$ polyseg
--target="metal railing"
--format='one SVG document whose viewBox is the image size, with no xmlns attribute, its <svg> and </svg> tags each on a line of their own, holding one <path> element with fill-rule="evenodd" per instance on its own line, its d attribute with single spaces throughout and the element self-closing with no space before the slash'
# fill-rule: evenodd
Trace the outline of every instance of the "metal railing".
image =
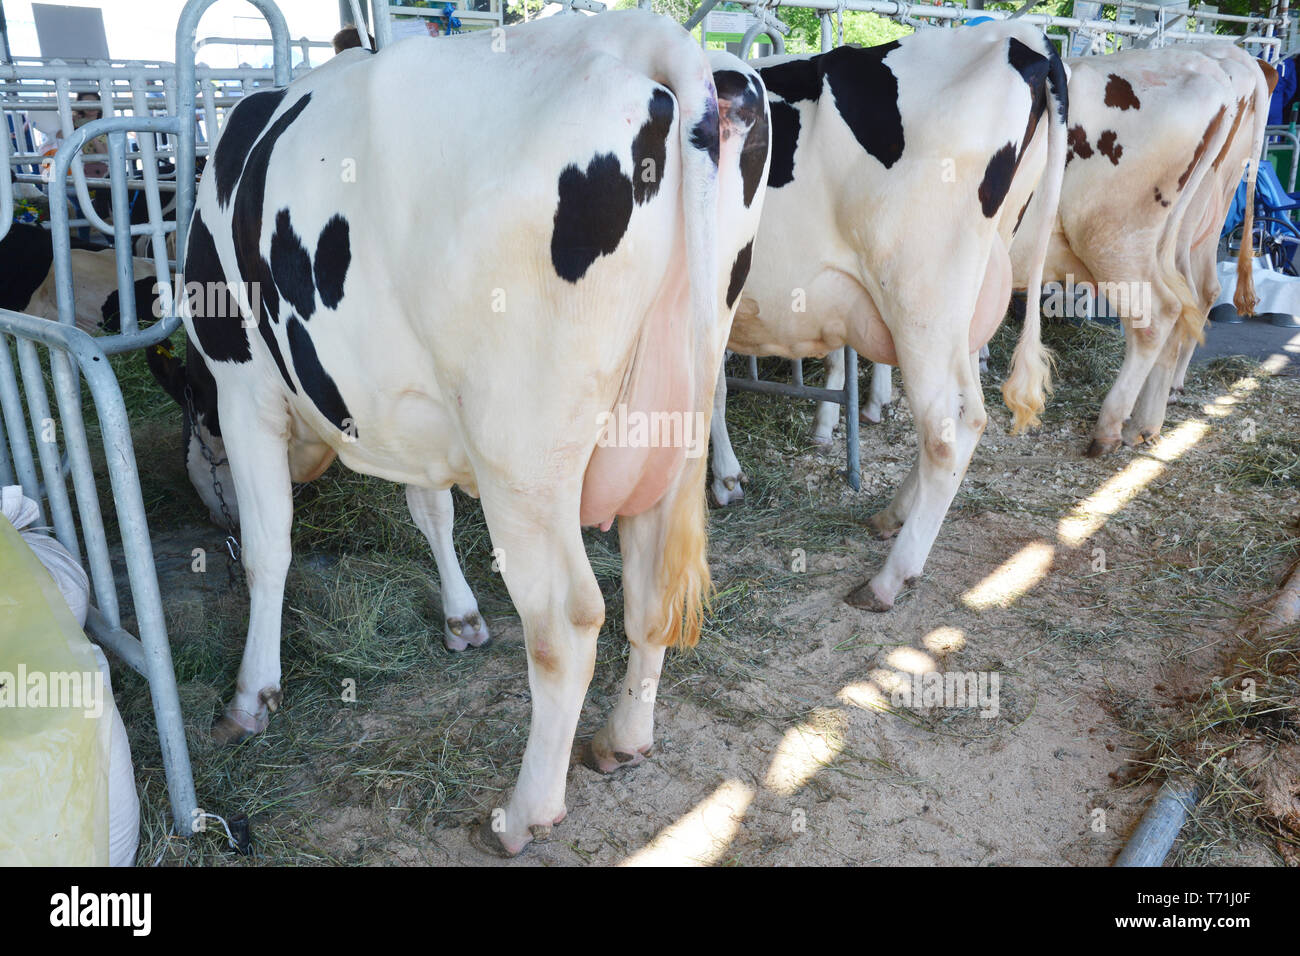
<svg viewBox="0 0 1300 956">
<path fill-rule="evenodd" d="M 94 596 L 85 628 L 92 638 L 113 650 L 148 680 L 176 832 L 188 835 L 196 818 L 196 799 L 180 706 L 126 408 L 107 355 L 148 346 L 170 335 L 180 324 L 169 292 L 160 292 L 166 315 L 147 330 L 140 330 L 136 318 L 126 175 L 127 133 L 176 134 L 180 123 L 173 117 L 119 117 L 92 121 L 73 131 L 58 148 L 52 163 L 55 182 L 64 183 L 85 145 L 96 137 L 107 137 L 110 190 L 117 228 L 114 232 L 122 333 L 95 339 L 75 326 L 75 293 L 66 202 L 51 204 L 53 262 L 59 314 L 57 322 L 0 309 L 0 481 L 20 483 L 26 496 L 37 501 L 43 521 L 48 510 L 57 539 L 74 557 L 88 566 Z M 139 638 L 122 628 L 120 597 L 113 570 L 82 405 L 81 382 L 85 380 L 96 411 Z M 149 227 L 155 242 L 154 263 L 160 290 L 171 289 L 157 180 L 145 178 Z M 43 346 L 54 387 L 57 424 L 51 408 L 40 351 Z M 73 494 L 70 498 L 64 474 L 72 476 Z M 16 353 L 22 388 L 11 358 Z"/>
</svg>

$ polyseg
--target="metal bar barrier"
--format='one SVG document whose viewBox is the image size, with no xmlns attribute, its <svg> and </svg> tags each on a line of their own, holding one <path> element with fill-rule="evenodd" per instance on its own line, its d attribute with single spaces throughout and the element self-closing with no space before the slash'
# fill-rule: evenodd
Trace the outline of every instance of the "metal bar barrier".
<svg viewBox="0 0 1300 956">
<path fill-rule="evenodd" d="M 41 503 L 43 491 L 54 513 L 56 536 L 76 555 L 77 540 L 59 462 L 59 453 L 36 345 L 46 346 L 53 375 L 65 451 L 69 458 L 95 594 L 95 611 L 86 619 L 89 634 L 116 651 L 149 682 L 176 834 L 190 834 L 197 805 L 176 684 L 125 405 L 114 372 L 95 339 L 74 326 L 0 309 L 0 399 L 11 451 L 20 462 L 18 477 L 25 495 Z M 85 379 L 97 412 L 140 639 L 123 632 L 81 406 L 80 382 Z M 31 418 L 46 479 L 44 489 L 36 482 L 28 440 L 27 417 Z M 18 351 L 27 394 L 27 416 L 13 376 L 9 339 Z"/>
</svg>

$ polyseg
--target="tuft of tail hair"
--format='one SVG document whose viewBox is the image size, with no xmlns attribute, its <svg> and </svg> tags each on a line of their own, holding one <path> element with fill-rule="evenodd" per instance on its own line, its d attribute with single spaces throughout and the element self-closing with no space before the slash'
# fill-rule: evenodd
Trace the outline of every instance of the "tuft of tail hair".
<svg viewBox="0 0 1300 956">
<path fill-rule="evenodd" d="M 1051 119 L 1047 125 L 1048 152 L 1041 198 L 1045 212 L 1040 218 L 1028 280 L 1024 324 L 1012 358 L 1010 373 L 1002 387 L 1003 399 L 1013 414 L 1013 435 L 1039 424 L 1039 416 L 1051 391 L 1051 376 L 1054 360 L 1052 353 L 1041 341 L 1041 293 L 1044 268 L 1060 195 L 1065 166 L 1068 99 L 1068 79 L 1064 64 L 1050 41 L 1045 41 L 1049 60 L 1047 110 Z"/>
<path fill-rule="evenodd" d="M 684 649 L 695 646 L 700 638 L 704 617 L 708 610 L 714 592 L 707 556 L 707 510 L 705 498 L 707 454 L 686 459 L 675 487 L 659 569 L 659 589 L 664 596 L 662 608 L 663 624 L 656 642 Z"/>
<path fill-rule="evenodd" d="M 1245 205 L 1243 224 L 1243 236 L 1237 257 L 1237 283 L 1233 301 L 1236 309 L 1240 315 L 1254 315 L 1258 302 L 1253 280 L 1253 229 L 1256 181 L 1259 158 L 1263 151 L 1269 99 L 1268 82 L 1262 68 L 1256 78 L 1256 89 L 1252 104 L 1254 124 L 1252 142 L 1252 149 L 1247 168 L 1247 201 Z"/>
</svg>

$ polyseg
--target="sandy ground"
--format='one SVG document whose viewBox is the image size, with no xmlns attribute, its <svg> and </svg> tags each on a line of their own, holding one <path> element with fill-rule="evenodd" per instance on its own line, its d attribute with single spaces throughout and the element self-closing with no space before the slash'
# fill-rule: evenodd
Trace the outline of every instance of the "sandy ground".
<svg viewBox="0 0 1300 956">
<path fill-rule="evenodd" d="M 1005 410 L 989 402 L 993 420 L 921 578 L 888 615 L 867 614 L 840 598 L 884 559 L 888 546 L 860 526 L 908 469 L 914 444 L 905 402 L 883 426 L 863 431 L 864 490 L 854 495 L 840 479 L 842 436 L 831 456 L 805 452 L 783 462 L 791 480 L 764 479 L 764 451 L 736 442 L 752 480 L 745 505 L 710 514 L 720 622 L 694 653 L 670 654 L 658 698 L 656 750 L 644 764 L 604 777 L 576 763 L 582 745 L 599 727 L 623 669 L 623 641 L 606 627 L 569 777 L 568 819 L 514 865 L 655 863 L 814 864 L 1108 865 L 1139 818 L 1156 785 L 1141 781 L 1141 741 L 1130 731 L 1212 679 L 1224 639 L 1243 609 L 1264 596 L 1269 567 L 1246 590 L 1205 586 L 1205 555 L 1225 531 L 1285 510 L 1288 493 L 1235 493 L 1198 501 L 1212 480 L 1211 465 L 1235 439 L 1230 422 L 1219 420 L 1080 543 L 1063 532 L 1102 486 L 1154 459 L 1128 449 L 1097 463 L 1080 458 L 1088 422 L 1071 411 L 1031 436 L 1008 437 Z M 257 834 L 275 833 L 265 861 L 370 864 L 484 864 L 469 831 L 508 790 L 518 768 L 529 712 L 522 631 L 508 604 L 485 602 L 495 642 L 456 661 L 436 650 L 414 672 L 368 683 L 356 704 L 295 700 L 295 660 L 314 648 L 288 638 L 308 601 L 310 576 L 337 573 L 337 556 L 299 555 L 286 609 L 286 705 L 263 736 L 219 756 L 205 749 L 200 733 L 226 689 L 186 675 L 195 658 L 181 649 L 178 666 L 197 764 L 221 762 L 220 781 L 260 774 L 256 795 L 199 791 L 223 812 L 248 811 Z M 198 524 L 155 537 L 175 643 L 218 631 L 219 655 L 231 681 L 242 639 L 240 593 L 227 587 L 222 563 L 204 577 L 190 573 L 189 553 L 196 539 L 216 554 L 220 535 Z M 1000 681 L 996 716 L 980 716 L 977 707 L 901 707 L 890 693 L 911 672 L 995 673 Z M 1274 863 L 1265 842 L 1248 839 L 1215 849 L 1217 863 Z M 833 531 L 783 531 L 782 512 L 792 507 L 822 508 Z M 1203 381 L 1192 405 L 1175 408 L 1165 434 L 1203 413 L 1222 386 Z M 146 804 L 161 818 L 160 772 L 144 766 Z M 472 585 L 488 558 L 464 554 Z M 793 550 L 802 546 L 807 570 L 791 570 Z M 147 733 L 137 698 L 133 739 Z M 245 862 L 215 850 L 206 862 Z M 419 612 L 437 623 L 436 598 Z M 1217 518 L 1208 524 L 1196 512 L 1208 506 Z"/>
</svg>

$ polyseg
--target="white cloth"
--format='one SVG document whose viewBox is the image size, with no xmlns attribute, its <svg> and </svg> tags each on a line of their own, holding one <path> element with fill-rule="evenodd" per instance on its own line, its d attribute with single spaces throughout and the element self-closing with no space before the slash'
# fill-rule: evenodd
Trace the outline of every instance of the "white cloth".
<svg viewBox="0 0 1300 956">
<path fill-rule="evenodd" d="M 133 767 L 127 734 L 113 697 L 108 662 L 101 649 L 92 644 L 105 684 L 105 718 L 111 721 L 108 779 L 109 813 L 109 866 L 134 866 L 139 832 L 139 804 L 134 782 Z M 20 485 L 0 488 L 0 510 L 50 573 L 79 624 L 84 627 L 88 611 L 90 585 L 85 570 L 57 540 L 31 527 L 40 516 L 37 502 L 24 496 Z"/>
<path fill-rule="evenodd" d="M 1279 313 L 1291 315 L 1300 315 L 1300 277 L 1288 276 L 1267 268 L 1256 258 L 1252 265 L 1253 279 L 1259 302 L 1255 310 L 1260 313 Z M 1222 288 L 1215 305 L 1232 302 L 1237 282 L 1236 261 L 1222 262 L 1217 263 L 1218 275 Z"/>
<path fill-rule="evenodd" d="M 35 501 L 24 497 L 21 486 L 0 487 L 0 510 L 49 571 L 69 607 L 80 625 L 84 626 L 88 610 L 90 585 L 85 571 L 67 550 L 55 539 L 31 526 L 39 517 L 39 509 Z"/>
</svg>

